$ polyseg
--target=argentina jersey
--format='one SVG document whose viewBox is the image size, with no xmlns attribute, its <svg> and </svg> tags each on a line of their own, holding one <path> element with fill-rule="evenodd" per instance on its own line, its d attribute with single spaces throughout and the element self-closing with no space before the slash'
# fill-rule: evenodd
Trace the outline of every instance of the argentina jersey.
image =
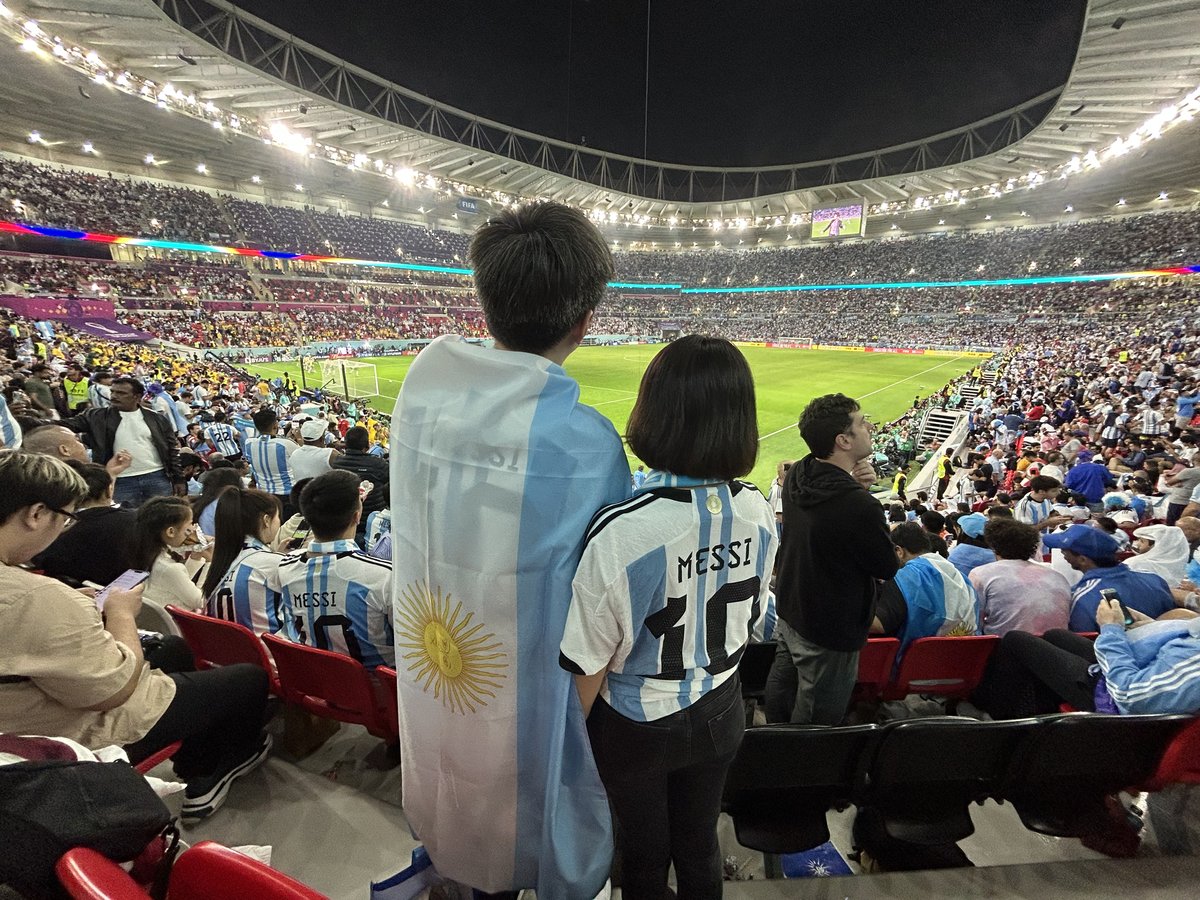
<svg viewBox="0 0 1200 900">
<path fill-rule="evenodd" d="M 238 441 L 237 432 L 231 425 L 221 422 L 214 422 L 204 427 L 204 434 L 207 440 L 215 447 L 216 451 L 227 457 L 239 456 L 242 452 L 242 448 Z"/>
<path fill-rule="evenodd" d="M 0 394 L 0 438 L 3 442 L 3 449 L 15 450 L 20 448 L 22 441 L 22 431 L 4 397 Z"/>
<path fill-rule="evenodd" d="M 232 413 L 229 419 L 230 424 L 237 429 L 241 436 L 244 445 L 251 439 L 257 436 L 257 430 L 251 417 L 242 413 Z"/>
<path fill-rule="evenodd" d="M 573 594 L 561 650 L 560 665 L 577 675 L 609 671 L 600 695 L 620 714 L 637 721 L 652 721 L 685 709 L 734 675 L 747 642 L 772 636 L 774 628 L 774 604 L 768 587 L 778 545 L 774 515 L 763 495 L 752 485 L 740 482 L 712 484 L 654 471 L 633 499 L 601 509 L 588 528 L 584 551 L 573 585 Z"/>
<path fill-rule="evenodd" d="M 280 590 L 278 566 L 284 555 L 269 550 L 258 540 L 249 537 L 220 583 L 207 600 L 207 614 L 213 617 L 235 622 L 259 634 L 275 634 L 293 641 L 298 641 L 298 631 L 291 606 L 289 595 Z"/>
<path fill-rule="evenodd" d="M 262 435 L 246 443 L 245 456 L 250 466 L 256 485 L 260 490 L 277 495 L 290 495 L 294 483 L 293 475 L 289 460 L 291 453 L 298 447 L 294 442 Z"/>
<path fill-rule="evenodd" d="M 351 656 L 371 670 L 381 665 L 393 666 L 395 661 L 392 609 L 391 563 L 363 554 L 352 539 L 324 542 L 311 542 L 306 551 L 290 554 L 281 560 L 278 570 L 281 591 L 288 595 L 298 632 L 297 639 L 303 643 Z"/>
</svg>

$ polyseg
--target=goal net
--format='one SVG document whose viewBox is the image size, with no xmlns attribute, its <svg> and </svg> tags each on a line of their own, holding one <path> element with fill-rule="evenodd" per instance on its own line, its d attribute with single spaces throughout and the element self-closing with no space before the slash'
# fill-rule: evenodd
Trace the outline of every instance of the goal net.
<svg viewBox="0 0 1200 900">
<path fill-rule="evenodd" d="M 304 364 L 306 373 L 320 378 L 320 389 L 354 399 L 376 397 L 379 393 L 376 364 L 349 359 L 323 359 L 319 360 L 306 358 Z"/>
</svg>

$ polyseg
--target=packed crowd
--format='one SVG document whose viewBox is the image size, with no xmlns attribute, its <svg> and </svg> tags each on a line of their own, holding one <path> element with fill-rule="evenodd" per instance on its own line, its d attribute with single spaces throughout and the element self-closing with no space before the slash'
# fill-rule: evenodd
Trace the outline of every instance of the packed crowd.
<svg viewBox="0 0 1200 900">
<path fill-rule="evenodd" d="M 623 443 L 609 422 L 577 404 L 574 381 L 558 366 L 580 343 L 614 269 L 603 238 L 580 212 L 545 203 L 509 211 L 484 228 L 471 248 L 483 316 L 503 350 L 443 337 L 424 348 L 409 370 L 390 423 L 352 401 L 300 394 L 292 376 L 247 383 L 147 349 L 106 345 L 67 333 L 51 338 L 14 319 L 0 335 L 7 383 L 0 422 L 8 452 L 0 455 L 0 552 L 5 557 L 0 731 L 64 735 L 94 749 L 117 743 L 136 762 L 177 740 L 185 822 L 204 820 L 272 749 L 263 725 L 268 675 L 250 664 L 197 672 L 182 640 L 138 636 L 139 615 L 168 603 L 240 623 L 258 634 L 349 654 L 371 671 L 415 659 L 397 670 L 404 813 L 442 875 L 488 893 L 570 884 L 571 896 L 594 897 L 611 873 L 615 816 L 624 894 L 635 900 L 663 897 L 672 865 L 681 896 L 719 896 L 722 873 L 716 826 L 724 781 L 746 727 L 737 662 L 751 640 L 777 640 L 766 696 L 767 720 L 837 726 L 847 721 L 861 650 L 870 634 L 898 636 L 902 653 L 924 635 L 1003 634 L 996 660 L 974 699 L 982 714 L 1010 719 L 1071 706 L 1114 713 L 1200 711 L 1200 442 L 1200 327 L 1181 309 L 1135 326 L 1099 321 L 1089 334 L 1020 340 L 988 371 L 948 385 L 933 402 L 967 411 L 967 441 L 939 448 L 934 494 L 908 498 L 902 465 L 887 509 L 870 493 L 879 443 L 857 402 L 839 393 L 813 399 L 799 414 L 809 456 L 782 466 L 769 500 L 741 481 L 758 456 L 754 382 L 745 359 L 727 339 L 690 335 L 666 345 L 647 368 L 625 434 L 630 449 L 652 469 L 631 476 Z M 103 614 L 72 584 L 101 583 L 125 567 L 149 574 L 143 586 L 108 591 Z M 1088 844 L 1114 853 L 1124 810 Z M 573 248 L 552 279 L 543 248 L 551 242 Z M 588 822 L 588 840 L 564 840 L 562 823 Z M 464 807 L 452 786 L 485 784 Z M 910 418 L 894 424 L 896 438 L 911 439 Z M 391 465 L 378 458 L 394 426 Z M 69 658 L 54 635 L 72 628 Z M 391 541 L 393 509 L 404 539 Z M 31 562 L 59 582 L 19 567 Z"/>
</svg>

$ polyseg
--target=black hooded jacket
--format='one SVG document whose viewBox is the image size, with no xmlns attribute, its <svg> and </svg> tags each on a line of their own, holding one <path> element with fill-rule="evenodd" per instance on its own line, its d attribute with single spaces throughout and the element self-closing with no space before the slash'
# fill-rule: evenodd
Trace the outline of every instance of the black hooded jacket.
<svg viewBox="0 0 1200 900">
<path fill-rule="evenodd" d="M 783 488 L 783 535 L 779 556 L 776 597 L 778 615 L 805 640 L 833 651 L 856 651 L 865 645 L 874 614 L 878 581 L 891 578 L 899 568 L 881 505 L 847 471 L 809 455 L 791 468 Z"/>
</svg>

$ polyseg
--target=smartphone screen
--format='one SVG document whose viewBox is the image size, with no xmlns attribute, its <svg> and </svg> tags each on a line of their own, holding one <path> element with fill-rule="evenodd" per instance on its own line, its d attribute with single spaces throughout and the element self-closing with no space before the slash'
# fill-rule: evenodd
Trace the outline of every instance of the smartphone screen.
<svg viewBox="0 0 1200 900">
<path fill-rule="evenodd" d="M 1123 615 L 1125 628 L 1133 625 L 1135 621 L 1129 610 L 1120 599 L 1118 592 L 1114 589 L 1102 589 L 1100 592 L 1102 599 L 1112 602 L 1116 602 L 1120 607 Z"/>
<path fill-rule="evenodd" d="M 145 582 L 149 577 L 149 572 L 138 570 L 127 570 L 116 579 L 99 591 L 94 598 L 98 608 L 102 611 L 109 592 L 113 590 L 129 590 Z"/>
</svg>

